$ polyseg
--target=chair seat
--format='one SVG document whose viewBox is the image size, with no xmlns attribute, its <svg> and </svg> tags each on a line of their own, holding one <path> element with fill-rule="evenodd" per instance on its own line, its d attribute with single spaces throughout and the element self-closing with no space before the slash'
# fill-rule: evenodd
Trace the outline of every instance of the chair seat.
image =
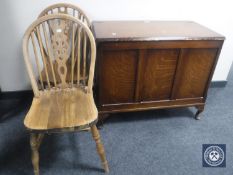
<svg viewBox="0 0 233 175">
<path fill-rule="evenodd" d="M 44 130 L 69 129 L 76 128 L 84 129 L 85 127 L 89 127 L 91 123 L 96 123 L 98 115 L 98 112 L 94 102 L 93 95 L 92 93 L 85 93 L 83 90 L 75 88 L 75 89 L 54 90 L 46 91 L 41 92 L 40 97 L 34 97 L 30 109 L 25 118 L 24 123 L 27 128 L 31 130 Z"/>
</svg>

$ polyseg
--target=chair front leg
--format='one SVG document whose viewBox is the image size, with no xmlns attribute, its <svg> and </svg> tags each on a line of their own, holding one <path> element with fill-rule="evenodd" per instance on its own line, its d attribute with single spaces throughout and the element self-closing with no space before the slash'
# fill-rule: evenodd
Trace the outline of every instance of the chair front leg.
<svg viewBox="0 0 233 175">
<path fill-rule="evenodd" d="M 91 128 L 91 131 L 94 141 L 95 139 L 97 151 L 100 157 L 102 164 L 103 167 L 106 173 L 110 172 L 109 171 L 108 162 L 107 162 L 105 153 L 103 145 L 101 142 L 100 135 L 98 130 L 96 126 L 97 125 L 93 125 Z"/>
<path fill-rule="evenodd" d="M 32 153 L 32 162 L 34 170 L 34 174 L 37 175 L 39 175 L 39 147 L 43 138 L 43 134 L 39 134 L 31 133 L 30 136 L 30 142 Z"/>
</svg>

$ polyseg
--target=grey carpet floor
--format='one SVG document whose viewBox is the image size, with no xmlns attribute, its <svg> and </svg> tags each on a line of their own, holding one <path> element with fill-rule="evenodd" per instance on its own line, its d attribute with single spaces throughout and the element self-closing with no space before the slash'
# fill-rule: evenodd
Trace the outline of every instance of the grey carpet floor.
<svg viewBox="0 0 233 175">
<path fill-rule="evenodd" d="M 102 140 L 104 144 L 110 168 L 110 174 L 117 175 L 153 175 L 157 174 L 162 175 L 233 175 L 233 71 L 231 71 L 226 88 L 212 88 L 209 90 L 207 104 L 205 110 L 201 115 L 202 119 L 197 122 L 193 117 L 196 109 L 190 108 L 186 108 L 163 110 L 157 110 L 142 112 L 125 113 L 112 115 L 105 123 L 101 131 Z M 77 174 L 82 175 L 100 175 L 105 173 L 101 168 L 101 164 L 95 150 L 95 145 L 89 132 L 83 132 L 79 133 L 69 133 L 48 135 L 44 140 L 40 150 L 41 155 L 40 162 L 41 175 L 73 175 Z M 28 104 L 16 113 L 0 122 L 0 175 L 28 175 L 33 173 L 30 157 L 29 136 L 23 125 L 23 120 L 28 108 Z M 210 144 L 226 144 L 226 168 L 202 168 L 202 144 Z"/>
</svg>

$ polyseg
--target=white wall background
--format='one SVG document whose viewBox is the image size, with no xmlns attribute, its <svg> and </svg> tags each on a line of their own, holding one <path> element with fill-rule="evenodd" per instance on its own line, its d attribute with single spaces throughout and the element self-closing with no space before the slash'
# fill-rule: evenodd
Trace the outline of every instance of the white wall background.
<svg viewBox="0 0 233 175">
<path fill-rule="evenodd" d="M 22 37 L 27 27 L 36 19 L 38 14 L 47 6 L 58 2 L 69 2 L 79 5 L 87 14 L 91 20 L 190 20 L 198 22 L 222 34 L 227 38 L 224 44 L 216 70 L 214 74 L 213 81 L 217 81 L 226 80 L 233 58 L 233 15 L 231 1 L 227 0 L 217 1 L 219 0 L 159 0 L 68 0 L 19 0 L 2 0 L 0 3 L 0 85 L 3 91 L 25 90 L 30 88 L 29 78 L 28 77 L 25 68 L 22 53 Z"/>
</svg>

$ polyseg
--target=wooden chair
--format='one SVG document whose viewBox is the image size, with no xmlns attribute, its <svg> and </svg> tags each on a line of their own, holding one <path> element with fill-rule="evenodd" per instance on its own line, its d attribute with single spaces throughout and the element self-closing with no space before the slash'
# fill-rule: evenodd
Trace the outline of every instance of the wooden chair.
<svg viewBox="0 0 233 175">
<path fill-rule="evenodd" d="M 109 172 L 108 165 L 105 155 L 104 148 L 101 142 L 99 133 L 96 127 L 98 116 L 98 112 L 94 102 L 92 89 L 96 54 L 96 47 L 94 38 L 90 30 L 86 25 L 76 18 L 65 14 L 55 14 L 42 17 L 36 20 L 27 30 L 23 39 L 23 52 L 26 65 L 34 94 L 33 102 L 30 109 L 25 118 L 24 123 L 31 133 L 30 138 L 32 153 L 32 161 L 35 175 L 39 175 L 39 154 L 38 150 L 45 133 L 73 131 L 78 131 L 90 127 L 93 138 L 95 140 L 98 152 L 105 172 Z M 68 71 L 67 60 L 71 54 L 70 72 L 70 81 L 67 81 Z M 46 75 L 46 85 L 40 72 L 44 68 Z M 48 53 L 49 65 L 45 60 L 44 50 Z M 48 71 L 52 72 L 53 83 L 51 83 L 48 75 Z M 90 47 L 86 47 L 89 41 Z M 39 80 L 37 81 L 37 75 Z"/>
</svg>

